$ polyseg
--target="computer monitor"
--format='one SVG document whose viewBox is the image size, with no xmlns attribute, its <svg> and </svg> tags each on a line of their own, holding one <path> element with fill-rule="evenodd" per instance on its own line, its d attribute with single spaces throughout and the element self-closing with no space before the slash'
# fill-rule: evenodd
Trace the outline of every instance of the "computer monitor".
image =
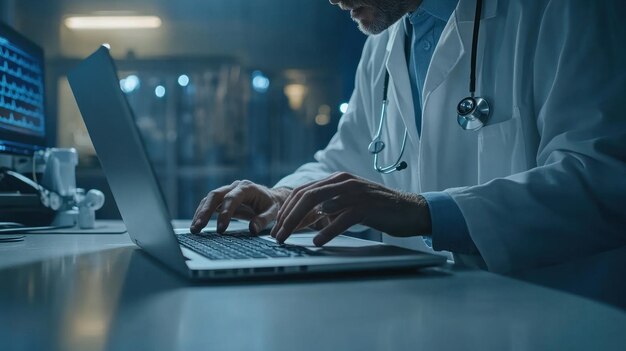
<svg viewBox="0 0 626 351">
<path fill-rule="evenodd" d="M 42 48 L 4 24 L 0 23 L 0 153 L 23 155 L 32 155 L 35 151 L 45 148 L 47 144 L 47 128 L 45 108 L 44 65 L 44 56 Z"/>
</svg>

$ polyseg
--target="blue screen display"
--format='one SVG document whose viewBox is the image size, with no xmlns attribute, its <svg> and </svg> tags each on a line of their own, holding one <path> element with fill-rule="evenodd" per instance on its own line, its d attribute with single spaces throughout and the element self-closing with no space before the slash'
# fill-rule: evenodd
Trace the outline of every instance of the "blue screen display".
<svg viewBox="0 0 626 351">
<path fill-rule="evenodd" d="M 44 93 L 44 70 L 43 53 L 41 49 L 8 27 L 1 25 L 0 30 L 0 152 L 28 154 L 45 146 L 46 136 L 45 102 Z"/>
</svg>

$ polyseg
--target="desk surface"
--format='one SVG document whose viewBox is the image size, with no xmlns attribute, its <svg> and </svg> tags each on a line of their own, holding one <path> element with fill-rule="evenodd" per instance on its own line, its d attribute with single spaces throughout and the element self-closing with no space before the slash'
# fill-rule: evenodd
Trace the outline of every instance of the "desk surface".
<svg viewBox="0 0 626 351">
<path fill-rule="evenodd" d="M 452 267 L 425 270 L 416 274 L 362 275 L 249 283 L 193 284 L 180 278 L 153 261 L 134 246 L 127 235 L 28 235 L 23 243 L 0 244 L 0 350 L 276 350 L 422 350 L 470 349 L 515 350 L 556 350 L 624 349 L 626 345 L 626 313 L 624 309 L 576 295 L 481 271 L 459 270 Z"/>
</svg>

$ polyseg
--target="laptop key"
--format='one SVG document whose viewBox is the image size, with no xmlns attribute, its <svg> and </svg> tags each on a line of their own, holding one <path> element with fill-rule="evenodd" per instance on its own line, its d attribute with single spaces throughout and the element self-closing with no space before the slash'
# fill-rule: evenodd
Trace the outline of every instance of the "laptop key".
<svg viewBox="0 0 626 351">
<path fill-rule="evenodd" d="M 213 260 L 246 259 L 280 258 L 293 257 L 309 256 L 307 250 L 296 246 L 286 245 L 280 245 L 257 237 L 253 237 L 246 235 L 223 235 L 203 233 L 199 235 L 189 234 L 182 234 L 177 236 L 180 243 L 185 246 Z"/>
<path fill-rule="evenodd" d="M 278 258 L 283 257 L 289 257 L 290 255 L 289 253 L 282 251 L 266 249 L 262 250 L 261 252 L 264 254 L 270 257 L 274 257 Z"/>
</svg>

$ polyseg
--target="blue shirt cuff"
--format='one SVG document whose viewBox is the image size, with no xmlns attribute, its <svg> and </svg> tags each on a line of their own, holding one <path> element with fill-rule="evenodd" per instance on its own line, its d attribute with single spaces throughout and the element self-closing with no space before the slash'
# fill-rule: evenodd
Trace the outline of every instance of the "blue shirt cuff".
<svg viewBox="0 0 626 351">
<path fill-rule="evenodd" d="M 431 244 L 433 248 L 438 251 L 445 250 L 462 254 L 480 254 L 471 238 L 464 218 L 458 206 L 451 196 L 445 192 L 428 192 L 421 194 L 428 204 L 431 218 L 432 227 L 431 242 L 427 239 L 427 244 Z"/>
</svg>

